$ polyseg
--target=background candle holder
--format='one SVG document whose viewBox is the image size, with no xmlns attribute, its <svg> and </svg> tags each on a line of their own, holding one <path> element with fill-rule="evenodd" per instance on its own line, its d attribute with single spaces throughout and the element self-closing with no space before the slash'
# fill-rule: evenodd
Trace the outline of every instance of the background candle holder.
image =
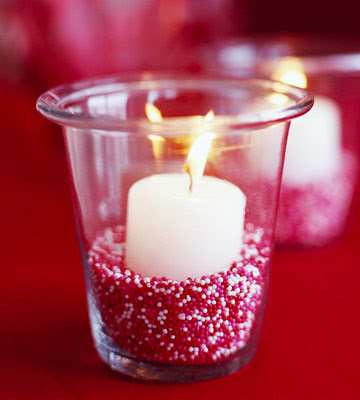
<svg viewBox="0 0 360 400">
<path fill-rule="evenodd" d="M 203 52 L 202 59 L 203 68 L 231 76 L 251 75 L 261 77 L 270 77 L 287 83 L 309 88 L 315 95 L 315 104 L 310 113 L 292 124 L 287 146 L 276 231 L 277 244 L 284 246 L 316 246 L 323 245 L 342 234 L 351 214 L 354 193 L 358 190 L 360 99 L 360 81 L 359 77 L 360 65 L 359 43 L 353 40 L 346 41 L 335 38 L 311 37 L 288 37 L 283 37 L 248 39 L 223 43 Z"/>
<path fill-rule="evenodd" d="M 59 87 L 44 94 L 37 102 L 38 110 L 49 119 L 62 125 L 67 152 L 77 228 L 85 271 L 90 319 L 95 346 L 102 360 L 114 369 L 128 375 L 148 380 L 173 381 L 192 381 L 212 378 L 234 372 L 248 363 L 255 353 L 265 304 L 273 242 L 273 235 L 287 133 L 291 119 L 307 112 L 312 107 L 312 97 L 304 90 L 265 80 L 232 80 L 144 74 L 136 77 L 95 80 Z"/>
</svg>

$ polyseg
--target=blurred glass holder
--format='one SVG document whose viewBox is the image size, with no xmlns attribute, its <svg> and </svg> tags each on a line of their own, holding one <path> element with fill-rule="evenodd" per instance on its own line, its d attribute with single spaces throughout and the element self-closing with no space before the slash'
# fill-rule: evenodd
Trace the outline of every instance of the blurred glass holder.
<svg viewBox="0 0 360 400">
<path fill-rule="evenodd" d="M 342 234 L 347 223 L 355 190 L 358 184 L 360 107 L 360 53 L 353 51 L 360 48 L 359 43 L 348 41 L 317 37 L 310 40 L 300 37 L 289 37 L 248 39 L 224 43 L 204 53 L 203 66 L 207 69 L 206 63 L 212 59 L 208 68 L 227 76 L 238 77 L 244 74 L 261 77 L 267 77 L 300 87 L 308 87 L 315 96 L 314 107 L 309 113 L 292 124 L 288 138 L 276 231 L 276 240 L 279 245 L 294 246 L 316 246 L 323 245 Z"/>
<path fill-rule="evenodd" d="M 307 91 L 271 81 L 198 78 L 188 76 L 143 74 L 134 77 L 94 80 L 58 87 L 42 95 L 36 107 L 46 117 L 62 126 L 67 151 L 76 222 L 85 271 L 91 328 L 96 348 L 103 361 L 113 369 L 136 378 L 159 381 L 196 381 L 229 374 L 245 366 L 255 354 L 265 303 L 273 241 L 273 237 L 286 141 L 290 120 L 303 114 L 311 108 L 313 100 Z"/>
</svg>

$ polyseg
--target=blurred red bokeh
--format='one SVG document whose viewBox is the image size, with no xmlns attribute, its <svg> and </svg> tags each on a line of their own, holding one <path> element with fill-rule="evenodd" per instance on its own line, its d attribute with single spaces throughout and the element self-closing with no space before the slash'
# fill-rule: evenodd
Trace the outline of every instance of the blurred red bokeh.
<svg viewBox="0 0 360 400">
<path fill-rule="evenodd" d="M 1 41 L 1 49 L 4 58 L 12 61 L 8 68 L 16 67 L 27 75 L 35 79 L 34 83 L 48 86 L 79 78 L 123 71 L 160 68 L 165 69 L 190 67 L 189 52 L 194 46 L 233 35 L 237 32 L 241 24 L 245 26 L 245 19 L 237 17 L 236 10 L 242 2 L 237 3 L 232 0 L 210 0 L 204 1 L 172 0 L 123 1 L 101 0 L 44 0 L 38 1 L 14 0 L 5 4 L 0 11 L 0 27 L 4 32 Z"/>
<path fill-rule="evenodd" d="M 65 167 L 60 129 L 43 119 L 35 109 L 36 98 L 45 90 L 57 84 L 91 76 L 134 70 L 155 69 L 201 72 L 198 50 L 201 46 L 244 34 L 291 33 L 349 34 L 360 37 L 357 3 L 352 0 L 340 4 L 323 0 L 296 3 L 287 1 L 211 0 L 5 0 L 0 2 L 0 106 L 2 141 L 0 148 L 2 195 L 2 259 L 3 273 L 0 279 L 0 301 L 3 306 L 1 334 L 2 362 L 0 369 L 0 399 L 30 399 L 118 398 L 122 396 L 167 396 L 173 387 L 141 384 L 125 380 L 102 367 L 95 354 L 86 322 L 85 300 L 80 258 L 71 216 L 70 198 L 65 181 Z M 358 249 L 359 237 L 360 205 L 358 200 L 347 234 L 337 242 L 323 249 L 294 253 L 290 251 L 276 253 L 267 317 L 259 355 L 250 368 L 237 375 L 207 383 L 177 386 L 170 394 L 175 398 L 205 396 L 209 399 L 242 395 L 244 399 L 320 399 L 359 398 L 359 325 L 357 315 Z"/>
</svg>

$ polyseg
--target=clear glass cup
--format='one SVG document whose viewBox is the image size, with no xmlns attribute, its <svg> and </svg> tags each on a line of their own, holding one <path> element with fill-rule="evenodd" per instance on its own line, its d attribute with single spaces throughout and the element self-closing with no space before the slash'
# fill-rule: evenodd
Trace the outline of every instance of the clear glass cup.
<svg viewBox="0 0 360 400">
<path fill-rule="evenodd" d="M 342 234 L 351 214 L 352 201 L 358 186 L 359 155 L 360 83 L 360 41 L 320 37 L 293 37 L 283 36 L 270 38 L 247 38 L 220 43 L 215 47 L 203 51 L 202 62 L 204 70 L 217 71 L 227 76 L 238 77 L 245 74 L 260 77 L 267 77 L 303 87 L 308 87 L 315 96 L 315 105 L 309 114 L 293 123 L 288 138 L 276 231 L 276 241 L 281 246 L 320 246 L 328 243 Z"/>
<path fill-rule="evenodd" d="M 42 95 L 36 107 L 46 117 L 62 126 L 67 153 L 77 228 L 85 272 L 91 328 L 96 348 L 102 360 L 115 370 L 137 378 L 162 381 L 192 381 L 212 378 L 234 372 L 248 363 L 255 352 L 264 310 L 273 242 L 273 235 L 287 134 L 290 120 L 307 112 L 312 106 L 312 96 L 304 90 L 265 80 L 237 80 L 174 75 L 155 75 L 146 73 L 142 75 L 94 80 L 58 87 Z"/>
</svg>

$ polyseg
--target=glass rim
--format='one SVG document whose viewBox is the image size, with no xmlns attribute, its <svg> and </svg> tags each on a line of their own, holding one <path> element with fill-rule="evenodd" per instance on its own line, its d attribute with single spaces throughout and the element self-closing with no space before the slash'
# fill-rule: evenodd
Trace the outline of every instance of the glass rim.
<svg viewBox="0 0 360 400">
<path fill-rule="evenodd" d="M 277 47 L 282 46 L 288 46 L 291 50 L 282 54 L 273 55 L 265 55 L 263 59 L 264 63 L 273 61 L 277 63 L 280 59 L 287 58 L 295 58 L 301 61 L 305 74 L 329 74 L 338 75 L 360 73 L 360 40 L 354 42 L 354 38 L 338 38 L 335 48 L 331 47 L 332 43 L 328 36 L 321 35 L 311 36 L 311 42 L 308 36 L 304 35 L 275 35 L 270 37 L 261 35 L 246 36 L 241 39 L 231 39 L 218 42 L 214 52 L 218 54 L 221 51 L 228 49 L 236 50 L 244 46 L 264 47 L 269 46 Z M 225 73 L 230 72 L 230 74 L 238 69 L 229 66 L 228 71 L 224 65 Z M 306 47 L 302 48 L 302 41 L 306 41 Z M 315 51 L 320 48 L 321 44 L 321 52 Z M 346 39 L 352 39 L 350 42 Z M 245 71 L 249 70 L 245 67 Z"/>
<path fill-rule="evenodd" d="M 138 74 L 125 74 L 84 80 L 58 86 L 45 92 L 37 99 L 36 106 L 37 110 L 48 119 L 60 125 L 78 128 L 111 131 L 115 133 L 124 131 L 142 134 L 149 134 L 145 131 L 162 131 L 172 134 L 182 132 L 189 129 L 193 126 L 191 121 L 184 120 L 175 124 L 168 121 L 152 122 L 148 120 L 130 119 L 122 119 L 111 116 L 94 116 L 89 113 L 77 112 L 65 108 L 69 103 L 97 95 L 128 91 L 134 89 L 146 89 L 150 90 L 172 88 L 177 84 L 181 90 L 184 85 L 188 88 L 207 89 L 221 86 L 225 89 L 239 90 L 268 90 L 270 94 L 274 93 L 284 95 L 295 102 L 291 106 L 242 114 L 219 121 L 215 118 L 211 121 L 206 121 L 207 130 L 230 131 L 259 128 L 276 123 L 285 122 L 302 115 L 311 109 L 314 101 L 313 95 L 307 90 L 269 79 L 247 78 L 228 78 L 219 76 L 173 73 L 152 73 L 146 72 Z"/>
<path fill-rule="evenodd" d="M 349 53 L 345 53 L 322 55 L 301 56 L 297 57 L 303 64 L 304 66 L 305 73 L 312 74 L 330 73 L 335 74 L 351 74 L 360 72 L 360 53 L 353 52 Z"/>
</svg>

